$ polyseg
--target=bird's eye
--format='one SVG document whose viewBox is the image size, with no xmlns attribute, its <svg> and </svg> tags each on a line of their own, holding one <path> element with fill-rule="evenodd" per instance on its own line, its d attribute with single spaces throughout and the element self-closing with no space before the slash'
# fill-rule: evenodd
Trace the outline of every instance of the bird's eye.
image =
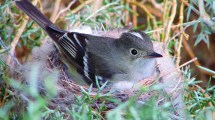
<svg viewBox="0 0 215 120">
<path fill-rule="evenodd" d="M 130 51 L 131 54 L 133 55 L 137 55 L 138 53 L 139 52 L 135 49 L 133 47 Z"/>
</svg>

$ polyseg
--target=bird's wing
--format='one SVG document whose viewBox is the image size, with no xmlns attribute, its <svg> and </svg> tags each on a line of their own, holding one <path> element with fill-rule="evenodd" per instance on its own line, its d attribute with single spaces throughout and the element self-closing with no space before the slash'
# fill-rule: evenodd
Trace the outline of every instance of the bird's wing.
<svg viewBox="0 0 215 120">
<path fill-rule="evenodd" d="M 89 62 L 89 57 L 88 52 L 86 47 L 88 41 L 86 37 L 85 38 L 86 34 L 84 34 L 73 32 L 69 32 L 71 33 L 67 33 L 62 36 L 57 44 L 58 44 L 62 51 L 61 52 L 66 56 L 68 61 L 72 64 L 75 64 L 76 68 L 77 66 L 77 71 L 81 74 L 86 83 L 90 84 L 94 84 L 92 85 L 96 86 L 96 79 L 98 79 L 98 81 L 105 81 L 102 77 L 98 76 L 95 71 L 95 66 L 92 65 L 90 60 Z"/>
<path fill-rule="evenodd" d="M 89 52 L 88 54 L 89 60 L 89 61 L 92 65 L 94 68 L 98 68 L 96 69 L 95 70 L 96 74 L 97 74 L 104 77 L 104 78 L 108 78 L 108 79 L 112 77 L 113 77 L 114 74 L 126 74 L 125 71 L 124 71 L 118 67 L 116 66 L 118 65 L 114 65 L 113 60 L 112 62 L 111 58 L 107 59 L 104 58 Z"/>
</svg>

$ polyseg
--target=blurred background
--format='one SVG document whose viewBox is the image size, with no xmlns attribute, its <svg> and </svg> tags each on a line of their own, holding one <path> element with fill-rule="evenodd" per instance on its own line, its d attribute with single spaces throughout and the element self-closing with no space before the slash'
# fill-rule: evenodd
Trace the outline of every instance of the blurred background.
<svg viewBox="0 0 215 120">
<path fill-rule="evenodd" d="M 108 30 L 116 28 L 121 28 L 132 23 L 134 30 L 141 30 L 147 33 L 152 40 L 165 43 L 169 47 L 169 52 L 173 57 L 176 66 L 183 71 L 185 68 L 189 67 L 194 78 L 199 81 L 198 86 L 203 90 L 207 91 L 206 87 L 215 85 L 215 73 L 215 0 L 135 0 L 31 0 L 37 7 L 44 14 L 53 22 L 62 29 L 70 30 L 72 28 L 78 28 L 82 26 L 89 26 L 96 30 Z M 32 21 L 22 12 L 16 8 L 14 2 L 11 0 L 0 0 L 0 81 L 1 86 L 0 95 L 0 108 L 9 99 L 8 91 L 9 85 L 8 80 L 15 76 L 10 70 L 9 68 L 15 68 L 20 64 L 24 64 L 31 59 L 32 49 L 43 44 L 47 35 Z M 209 100 L 211 107 L 215 102 Z M 214 94 L 214 90 L 210 90 L 210 94 Z"/>
</svg>

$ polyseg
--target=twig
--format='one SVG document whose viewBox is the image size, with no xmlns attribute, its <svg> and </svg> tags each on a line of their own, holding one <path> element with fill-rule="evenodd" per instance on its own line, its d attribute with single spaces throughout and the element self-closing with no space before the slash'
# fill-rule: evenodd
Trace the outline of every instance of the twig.
<svg viewBox="0 0 215 120">
<path fill-rule="evenodd" d="M 167 44 L 168 46 L 170 42 L 174 39 L 176 39 L 174 38 L 180 35 L 180 34 L 184 32 L 187 28 L 191 26 L 192 25 L 188 25 L 186 26 L 180 31 L 171 38 L 168 40 Z M 182 39 L 182 41 L 183 41 L 183 40 Z"/>
<path fill-rule="evenodd" d="M 196 66 L 199 68 L 204 71 L 211 72 L 209 73 L 214 74 L 213 76 L 215 76 L 215 75 L 215 71 L 211 69 L 206 68 L 202 66 Z"/>
<path fill-rule="evenodd" d="M 15 36 L 13 41 L 11 43 L 11 48 L 9 52 L 10 54 L 8 57 L 7 62 L 8 66 L 9 64 L 10 66 L 11 60 L 15 55 L 15 48 L 18 43 L 21 36 L 24 31 L 26 26 L 28 22 L 28 18 L 26 19 L 23 21 L 22 20 L 21 26 Z"/>
<path fill-rule="evenodd" d="M 137 25 L 137 15 L 133 14 L 132 17 L 132 21 L 134 22 L 132 22 L 134 27 L 138 26 Z M 137 7 L 134 5 L 132 5 L 132 10 L 136 12 L 137 12 Z M 134 1 L 135 0 L 133 0 L 133 1 Z"/>
<path fill-rule="evenodd" d="M 71 11 L 73 14 L 77 13 L 77 12 L 87 5 L 95 1 L 93 0 L 89 0 L 83 3 L 82 4 Z"/>
<path fill-rule="evenodd" d="M 154 7 L 159 9 L 159 11 L 160 9 L 162 13 L 164 11 L 163 6 L 162 4 L 159 4 L 155 1 L 157 0 L 149 0 L 149 2 L 151 2 Z"/>
<path fill-rule="evenodd" d="M 89 4 L 93 2 L 94 2 L 94 0 L 91 0 L 84 2 L 80 5 L 71 11 L 71 13 L 75 14 L 76 13 L 84 7 Z M 78 21 L 72 26 L 75 27 L 79 26 L 80 22 Z"/>
<path fill-rule="evenodd" d="M 189 22 L 175 25 L 172 25 L 171 28 L 177 28 L 175 27 L 185 26 L 189 25 L 189 26 L 201 21 L 198 20 L 196 20 Z M 158 29 L 146 32 L 144 33 L 148 33 L 147 34 L 160 31 L 165 30 L 165 28 L 161 28 L 159 29 Z"/>
<path fill-rule="evenodd" d="M 84 2 L 84 0 L 78 0 L 82 5 Z"/>
<path fill-rule="evenodd" d="M 99 9 L 90 15 L 85 19 L 86 21 L 90 19 L 90 18 L 94 16 L 101 11 L 111 6 L 116 5 L 119 3 L 117 2 L 113 2 L 115 3 L 111 3 L 104 6 Z"/>
<path fill-rule="evenodd" d="M 177 57 L 176 62 L 176 66 L 179 66 L 180 61 L 181 57 L 181 51 L 183 36 L 183 34 L 181 34 L 179 38 L 179 44 L 177 50 L 177 55 L 176 59 Z M 181 3 L 180 10 L 179 23 L 180 24 L 182 24 L 184 19 L 184 16 L 183 18 L 184 14 L 183 15 L 184 11 L 184 5 L 185 4 Z M 180 30 L 183 30 L 183 26 L 180 26 Z"/>
<path fill-rule="evenodd" d="M 53 18 L 53 22 L 57 22 L 56 21 L 62 13 L 63 13 L 69 10 L 72 5 L 77 1 L 75 0 L 74 0 L 70 2 L 68 6 L 60 11 L 56 16 L 56 17 Z"/>
<path fill-rule="evenodd" d="M 165 31 L 164 36 L 165 34 L 163 41 L 164 42 L 166 42 L 168 40 L 170 32 L 170 29 L 176 14 L 177 3 L 176 0 L 173 0 L 172 4 L 172 8 L 171 11 L 172 9 L 171 15 L 168 22 L 166 29 L 165 27 Z"/>
<path fill-rule="evenodd" d="M 168 3 L 167 5 L 168 0 L 164 0 L 164 9 L 162 18 L 163 22 L 162 26 L 163 30 L 164 30 L 167 23 L 168 22 L 164 22 L 167 21 L 166 18 L 167 14 L 166 16 L 168 9 L 167 11 Z M 164 32 L 163 31 L 163 33 L 164 33 Z"/>
<path fill-rule="evenodd" d="M 54 12 L 53 10 L 52 15 L 50 18 L 50 19 L 52 22 L 56 22 L 56 20 L 57 14 L 59 10 L 61 3 L 60 5 L 61 1 L 62 0 L 56 0 L 55 4 L 54 5 L 54 10 L 53 8 Z"/>
<path fill-rule="evenodd" d="M 185 63 L 184 63 L 177 68 L 179 69 L 193 62 L 197 60 L 197 57 L 196 57 L 192 59 Z"/>
<path fill-rule="evenodd" d="M 95 2 L 93 4 L 93 11 L 95 11 L 99 9 L 102 5 L 102 0 L 95 0 Z"/>
<path fill-rule="evenodd" d="M 40 0 L 39 0 L 37 4 L 38 4 L 42 13 L 44 13 L 42 1 Z M 36 4 L 35 3 L 35 5 L 36 5 Z"/>
<path fill-rule="evenodd" d="M 125 18 L 125 23 L 128 24 L 132 21 L 130 21 L 130 16 L 129 11 L 125 11 L 125 15 L 126 13 Z M 126 3 L 126 7 L 129 7 L 129 4 L 130 0 L 128 0 L 128 3 Z"/>
<path fill-rule="evenodd" d="M 155 30 L 157 28 L 157 24 L 156 19 L 147 9 L 144 5 L 140 4 L 139 3 L 135 1 L 131 1 L 130 3 L 135 5 L 142 9 L 142 10 L 146 12 L 147 16 L 151 19 L 152 19 L 153 25 Z"/>
</svg>

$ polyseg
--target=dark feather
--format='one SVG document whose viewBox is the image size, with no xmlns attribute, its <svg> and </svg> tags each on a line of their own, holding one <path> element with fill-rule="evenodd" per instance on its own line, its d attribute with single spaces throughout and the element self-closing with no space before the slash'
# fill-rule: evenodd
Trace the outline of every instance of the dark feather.
<svg viewBox="0 0 215 120">
<path fill-rule="evenodd" d="M 119 69 L 115 66 L 109 61 L 107 61 L 103 58 L 96 55 L 92 53 L 88 53 L 90 62 L 92 64 L 90 65 L 94 67 L 92 68 L 98 68 L 96 69 L 95 69 L 95 73 L 100 76 L 102 76 L 107 79 L 108 79 L 112 78 L 114 74 L 125 74 L 125 72 Z"/>
<path fill-rule="evenodd" d="M 100 78 L 103 82 L 104 81 L 102 77 L 98 77 L 98 74 L 96 74 L 95 67 L 92 63 L 94 61 L 90 60 L 89 56 L 91 56 L 87 50 L 86 48 L 87 44 L 87 40 L 88 41 L 86 36 L 91 36 L 89 35 L 79 33 L 71 32 L 72 33 L 67 33 L 61 37 L 58 43 L 62 50 L 62 51 L 67 57 L 70 62 L 74 64 L 75 62 L 77 69 L 77 71 L 82 75 L 84 79 L 88 84 L 92 84 L 93 83 L 95 87 L 96 79 Z"/>
<path fill-rule="evenodd" d="M 48 19 L 34 6 L 27 0 L 15 0 L 16 6 L 20 9 L 25 13 L 33 20 L 42 28 L 46 31 L 53 40 L 56 41 L 65 33 L 67 32 L 65 31 L 61 29 L 60 29 L 56 26 Z"/>
</svg>

